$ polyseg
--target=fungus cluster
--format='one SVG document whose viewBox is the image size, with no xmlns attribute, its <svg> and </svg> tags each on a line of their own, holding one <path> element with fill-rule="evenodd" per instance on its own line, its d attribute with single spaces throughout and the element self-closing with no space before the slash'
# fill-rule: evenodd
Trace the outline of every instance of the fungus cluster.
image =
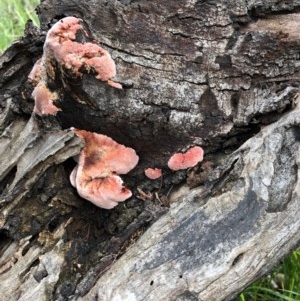
<svg viewBox="0 0 300 301">
<path fill-rule="evenodd" d="M 55 79 L 55 74 L 53 66 L 55 62 L 76 76 L 82 76 L 82 72 L 91 73 L 96 73 L 96 78 L 115 88 L 122 89 L 121 84 L 113 81 L 112 79 L 116 74 L 116 69 L 115 64 L 108 52 L 99 46 L 93 43 L 80 43 L 75 41 L 77 32 L 80 30 L 87 36 L 82 25 L 79 23 L 83 20 L 73 17 L 66 17 L 54 24 L 47 34 L 42 58 L 38 60 L 29 75 L 29 79 L 35 86 L 32 95 L 35 102 L 34 112 L 39 115 L 47 114 L 54 115 L 60 110 L 54 105 L 54 101 L 58 100 L 58 94 L 52 91 L 48 86 L 50 81 Z"/>
<path fill-rule="evenodd" d="M 203 160 L 204 153 L 203 149 L 199 146 L 194 146 L 188 150 L 184 153 L 176 153 L 169 158 L 168 162 L 168 166 L 171 170 L 176 171 L 193 167 Z M 152 180 L 159 179 L 162 175 L 162 170 L 158 168 L 148 168 L 144 170 L 146 177 Z"/>
<path fill-rule="evenodd" d="M 54 24 L 47 34 L 42 58 L 37 61 L 28 77 L 34 87 L 32 96 L 35 101 L 34 113 L 41 115 L 55 115 L 60 109 L 53 103 L 60 98 L 58 93 L 49 88 L 56 78 L 55 65 L 60 66 L 71 74 L 80 77 L 85 73 L 94 73 L 96 78 L 115 88 L 122 89 L 122 84 L 112 81 L 116 74 L 116 66 L 109 53 L 99 46 L 91 42 L 83 43 L 75 41 L 78 31 L 88 37 L 81 24 L 82 20 L 74 17 L 67 17 Z M 114 207 L 120 202 L 124 201 L 132 196 L 131 190 L 125 187 L 120 175 L 126 174 L 137 165 L 139 158 L 133 149 L 120 144 L 105 135 L 72 128 L 75 134 L 84 140 L 85 144 L 79 155 L 74 158 L 77 162 L 77 166 L 71 171 L 70 182 L 77 190 L 79 195 L 99 207 L 110 209 Z M 168 167 L 174 171 L 193 167 L 203 160 L 204 151 L 200 146 L 194 146 L 184 153 L 176 153 L 168 160 Z M 163 171 L 159 168 L 148 168 L 144 170 L 146 177 L 153 180 L 161 178 Z"/>
<path fill-rule="evenodd" d="M 120 202 L 124 201 L 132 196 L 131 190 L 125 187 L 122 180 L 119 175 L 126 174 L 136 166 L 139 159 L 134 150 L 118 143 L 109 137 L 104 135 L 81 130 L 73 129 L 76 135 L 84 139 L 85 145 L 79 156 L 77 165 L 72 172 L 70 176 L 71 183 L 77 190 L 79 195 L 93 203 L 97 206 L 102 208 L 109 209 L 113 208 Z"/>
<path fill-rule="evenodd" d="M 102 208 L 109 209 L 113 208 L 120 202 L 124 201 L 132 196 L 131 192 L 124 184 L 119 175 L 126 174 L 130 171 L 137 165 L 139 158 L 134 150 L 118 143 L 109 137 L 104 135 L 76 129 L 72 128 L 76 135 L 84 140 L 85 146 L 80 153 L 75 159 L 78 164 L 73 170 L 70 176 L 70 181 L 73 187 L 77 189 L 79 195 L 83 198 Z M 191 148 L 185 153 L 176 153 L 168 160 L 168 167 L 172 170 L 186 169 L 194 166 L 203 160 L 203 148 L 196 146 Z M 144 172 L 148 178 L 154 180 L 162 177 L 162 171 L 158 168 L 147 168 Z"/>
</svg>

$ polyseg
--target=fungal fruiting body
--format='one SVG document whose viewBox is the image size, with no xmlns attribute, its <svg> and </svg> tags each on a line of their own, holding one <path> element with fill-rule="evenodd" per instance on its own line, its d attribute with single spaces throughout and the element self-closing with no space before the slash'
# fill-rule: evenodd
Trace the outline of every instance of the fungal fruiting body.
<svg viewBox="0 0 300 301">
<path fill-rule="evenodd" d="M 55 24 L 50 30 L 47 35 L 44 47 L 44 53 L 49 57 L 53 57 L 59 64 L 72 71 L 76 75 L 81 77 L 83 69 L 87 72 L 94 71 L 97 79 L 108 82 L 109 85 L 112 81 L 111 79 L 116 75 L 116 66 L 109 53 L 98 45 L 89 42 L 85 43 L 81 43 L 74 41 L 78 30 L 83 30 L 83 26 L 79 23 L 83 20 L 73 17 L 66 17 Z M 119 83 L 118 88 L 123 88 Z"/>
<path fill-rule="evenodd" d="M 39 82 L 32 92 L 32 97 L 34 98 L 35 102 L 34 112 L 40 115 L 42 114 L 49 115 L 55 115 L 60 109 L 56 107 L 52 102 L 58 98 L 58 96 L 56 92 L 51 92 L 47 87 L 44 82 Z"/>
<path fill-rule="evenodd" d="M 53 63 L 57 63 L 76 76 L 82 76 L 83 72 L 89 73 L 94 72 L 96 78 L 115 88 L 122 89 L 122 85 L 112 80 L 116 73 L 116 67 L 114 62 L 109 53 L 99 46 L 91 42 L 83 43 L 75 41 L 77 32 L 81 29 L 86 36 L 88 36 L 80 23 L 83 20 L 73 17 L 66 17 L 54 24 L 47 34 L 43 50 L 44 50 L 42 58 L 37 61 L 28 77 L 35 86 L 32 96 L 35 102 L 34 112 L 39 115 L 48 114 L 55 115 L 59 110 L 52 102 L 58 99 L 58 94 L 51 91 L 48 86 L 48 81 L 55 79 L 55 72 L 53 67 Z"/>
<path fill-rule="evenodd" d="M 132 196 L 131 191 L 125 187 L 123 182 L 119 175 L 127 173 L 137 165 L 139 158 L 133 149 L 120 144 L 107 136 L 82 130 L 73 129 L 76 135 L 84 139 L 85 145 L 80 154 L 78 160 L 78 164 L 71 173 L 70 178 L 71 183 L 77 190 L 79 195 L 93 203 L 97 206 L 102 208 L 109 209 L 113 208 L 120 202 L 124 201 Z"/>
<path fill-rule="evenodd" d="M 160 178 L 162 176 L 162 172 L 161 169 L 157 168 L 148 168 L 144 170 L 144 172 L 146 176 L 147 177 L 152 180 L 154 180 Z"/>
<path fill-rule="evenodd" d="M 203 160 L 204 153 L 203 149 L 199 146 L 194 146 L 184 153 L 177 153 L 171 156 L 171 157 L 168 162 L 168 166 L 171 170 L 176 171 L 178 170 L 190 168 L 195 166 L 200 162 Z"/>
</svg>

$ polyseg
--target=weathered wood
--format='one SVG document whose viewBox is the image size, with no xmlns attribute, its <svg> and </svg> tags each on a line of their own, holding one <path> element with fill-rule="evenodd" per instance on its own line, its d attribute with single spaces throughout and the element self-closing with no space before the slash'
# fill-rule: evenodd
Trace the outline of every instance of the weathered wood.
<svg viewBox="0 0 300 301">
<path fill-rule="evenodd" d="M 0 59 L 0 105 L 2 110 L 0 118 L 0 209 L 0 287 L 4 300 L 229 300 L 247 285 L 266 272 L 299 242 L 299 165 L 300 159 L 299 136 L 299 31 L 293 30 L 299 19 L 299 1 L 218 1 L 88 1 L 44 0 L 38 9 L 41 25 L 40 31 L 28 24 L 24 37 L 5 52 Z M 84 74 L 81 79 L 53 61 L 54 78 L 51 87 L 61 98 L 54 104 L 62 109 L 56 116 L 40 117 L 33 115 L 32 87 L 27 78 L 32 66 L 41 55 L 46 33 L 52 24 L 63 17 L 73 15 L 82 18 L 86 32 L 111 54 L 116 63 L 118 81 L 123 84 L 123 90 L 117 90 L 94 78 L 93 74 Z M 83 143 L 69 131 L 72 126 L 108 135 L 120 143 L 135 149 L 140 158 L 139 165 L 123 179 L 133 192 L 134 197 L 110 211 L 101 210 L 81 199 L 69 183 L 69 175 L 75 163 L 71 157 L 79 153 Z M 171 172 L 167 167 L 167 160 L 173 152 L 183 151 L 194 145 L 201 145 L 205 151 L 205 162 L 190 171 Z M 163 180 L 150 181 L 143 175 L 146 167 L 162 167 Z M 88 38 L 79 33 L 77 40 L 85 43 Z"/>
<path fill-rule="evenodd" d="M 299 226 L 300 186 L 299 174 L 300 154 L 299 126 L 300 122 L 299 105 L 296 110 L 283 116 L 279 121 L 266 127 L 257 135 L 249 140 L 238 150 L 228 157 L 228 161 L 224 166 L 220 180 L 216 182 L 213 195 L 203 198 L 203 189 L 196 188 L 172 205 L 169 212 L 153 225 L 131 249 L 101 278 L 90 293 L 79 300 L 211 300 L 230 300 L 237 291 L 264 273 L 272 266 L 300 240 Z"/>
</svg>

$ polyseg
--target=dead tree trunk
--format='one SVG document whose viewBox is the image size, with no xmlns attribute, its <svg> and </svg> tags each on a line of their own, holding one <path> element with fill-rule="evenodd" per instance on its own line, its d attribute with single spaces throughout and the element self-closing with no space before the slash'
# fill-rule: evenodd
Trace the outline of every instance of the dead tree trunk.
<svg viewBox="0 0 300 301">
<path fill-rule="evenodd" d="M 23 38 L 11 46 L 0 58 L 0 131 L 0 197 L 0 278 L 1 300 L 100 300 L 104 301 L 121 300 L 229 300 L 254 280 L 267 272 L 285 255 L 298 244 L 300 237 L 300 127 L 299 81 L 300 15 L 300 1 L 247 1 L 243 0 L 171 1 L 88 1 L 44 0 L 38 9 L 41 22 L 41 30 L 28 25 Z M 34 64 L 42 55 L 46 32 L 57 21 L 66 16 L 75 16 L 82 19 L 86 33 L 112 55 L 117 67 L 118 79 L 124 89 L 119 90 L 105 84 L 86 72 L 80 77 L 74 77 L 57 63 L 53 68 L 56 73 L 52 85 L 60 99 L 54 103 L 61 109 L 56 116 L 38 116 L 32 113 L 34 104 L 31 95 L 33 88 L 27 78 Z M 123 179 L 133 193 L 132 197 L 112 210 L 100 209 L 79 197 L 68 180 L 75 163 L 73 159 L 83 147 L 82 141 L 70 131 L 71 127 L 102 133 L 135 150 L 140 158 L 138 166 Z M 167 160 L 173 153 L 182 151 L 199 144 L 206 152 L 203 163 L 191 169 L 174 172 L 167 168 Z M 146 167 L 160 167 L 164 174 L 160 180 L 148 180 L 143 173 Z M 79 35 L 75 38 L 80 41 L 84 38 Z"/>
</svg>

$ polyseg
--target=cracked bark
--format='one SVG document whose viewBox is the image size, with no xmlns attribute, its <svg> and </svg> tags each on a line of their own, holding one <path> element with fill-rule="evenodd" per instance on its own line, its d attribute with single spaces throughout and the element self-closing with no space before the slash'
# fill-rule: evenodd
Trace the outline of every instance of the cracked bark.
<svg viewBox="0 0 300 301">
<path fill-rule="evenodd" d="M 1 211 L 0 284 L 4 300 L 230 300 L 247 285 L 270 270 L 282 257 L 299 243 L 299 204 L 300 122 L 298 90 L 299 82 L 299 30 L 294 29 L 298 25 L 300 6 L 297 0 L 282 4 L 277 1 L 175 1 L 72 1 L 45 0 L 38 9 L 42 25 L 40 31 L 28 24 L 24 37 L 5 52 L 0 59 L 1 153 L 0 172 Z M 46 32 L 55 21 L 69 14 L 83 19 L 85 28 L 100 45 L 110 52 L 117 65 L 117 74 L 125 89 L 115 90 L 86 73 L 81 79 L 73 77 L 60 66 L 54 66 L 58 75 L 53 85 L 60 96 L 57 106 L 63 110 L 54 117 L 32 116 L 33 102 L 30 96 L 32 89 L 27 77 L 34 63 L 41 55 Z M 73 126 L 104 134 L 127 146 L 134 148 L 140 157 L 140 163 L 124 180 L 134 193 L 132 198 L 111 211 L 101 210 L 81 199 L 67 180 L 75 162 L 70 158 L 80 151 L 83 143 L 68 129 Z M 206 154 L 204 163 L 193 170 L 172 172 L 165 165 L 173 152 L 184 151 L 192 145 L 202 145 Z M 143 173 L 145 168 L 155 166 L 163 169 L 163 181 L 148 181 Z"/>
</svg>

